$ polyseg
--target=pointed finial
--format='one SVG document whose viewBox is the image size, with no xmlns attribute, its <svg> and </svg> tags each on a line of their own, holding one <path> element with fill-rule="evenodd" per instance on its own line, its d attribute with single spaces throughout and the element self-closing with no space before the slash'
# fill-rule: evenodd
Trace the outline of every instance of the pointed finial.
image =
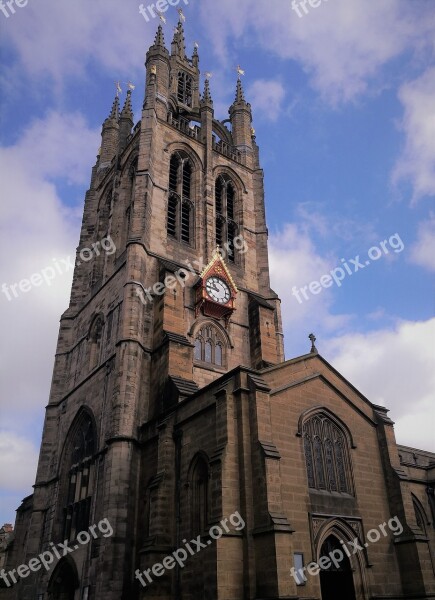
<svg viewBox="0 0 435 600">
<path fill-rule="evenodd" d="M 182 8 L 179 8 L 177 12 L 178 12 L 179 16 L 179 22 L 182 23 L 186 21 L 186 18 L 183 12 Z"/>
<path fill-rule="evenodd" d="M 163 28 L 161 24 L 159 24 L 156 34 L 154 44 L 154 46 L 160 46 L 165 47 Z"/>
<path fill-rule="evenodd" d="M 206 73 L 206 77 L 205 81 L 203 97 L 202 96 L 202 101 L 207 103 L 214 104 L 213 103 L 210 90 L 209 80 L 212 75 L 211 73 Z"/>
<path fill-rule="evenodd" d="M 239 77 L 237 81 L 236 96 L 236 100 L 235 98 L 236 103 L 241 102 L 245 102 L 244 94 L 242 84 L 240 77 Z"/>
<path fill-rule="evenodd" d="M 310 352 L 312 353 L 316 353 L 318 352 L 316 347 L 315 344 L 316 340 L 316 336 L 312 333 L 307 337 L 310 339 L 311 343 L 311 348 Z"/>
<path fill-rule="evenodd" d="M 167 21 L 165 16 L 164 16 L 162 12 L 157 10 L 158 11 L 156 11 L 158 15 L 160 20 L 161 20 L 165 25 Z"/>
<path fill-rule="evenodd" d="M 111 110 L 110 114 L 106 121 L 111 120 L 111 119 L 117 121 L 118 121 L 119 117 L 119 106 L 120 108 L 118 92 L 117 93 L 114 100 Z"/>
<path fill-rule="evenodd" d="M 121 118 L 124 118 L 133 119 L 133 113 L 131 101 L 132 92 L 132 88 L 128 89 L 126 99 L 121 114 Z M 134 90 L 134 85 L 133 88 Z"/>
<path fill-rule="evenodd" d="M 185 39 L 183 25 L 181 19 L 178 24 L 174 29 L 174 37 L 172 42 L 172 46 L 173 54 L 178 54 L 181 58 L 185 58 Z"/>
</svg>

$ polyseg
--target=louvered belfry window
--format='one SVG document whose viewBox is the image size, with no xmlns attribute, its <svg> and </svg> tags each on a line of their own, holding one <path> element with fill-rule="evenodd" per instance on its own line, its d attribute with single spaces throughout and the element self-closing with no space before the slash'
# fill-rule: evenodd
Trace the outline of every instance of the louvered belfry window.
<svg viewBox="0 0 435 600">
<path fill-rule="evenodd" d="M 194 219 L 194 207 L 192 199 L 192 187 L 193 171 L 191 162 L 188 158 L 178 153 L 172 155 L 170 162 L 169 181 L 169 191 L 167 213 L 167 235 L 192 246 L 194 237 L 193 231 Z"/>
<path fill-rule="evenodd" d="M 215 185 L 215 199 L 216 221 L 215 226 L 216 242 L 224 251 L 230 262 L 236 262 L 236 256 L 234 244 L 234 240 L 237 235 L 238 226 L 235 219 L 236 209 L 235 211 L 236 197 L 235 187 L 231 179 L 226 176 L 222 175 L 217 178 Z"/>
<path fill-rule="evenodd" d="M 178 87 L 177 98 L 179 102 L 189 107 L 193 106 L 192 105 L 192 97 L 193 81 L 191 76 L 181 70 L 178 75 Z"/>
</svg>

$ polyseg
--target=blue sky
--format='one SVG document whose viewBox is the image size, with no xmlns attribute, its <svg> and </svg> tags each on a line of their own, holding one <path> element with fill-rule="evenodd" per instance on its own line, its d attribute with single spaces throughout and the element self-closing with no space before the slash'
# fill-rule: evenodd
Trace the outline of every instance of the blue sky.
<svg viewBox="0 0 435 600">
<path fill-rule="evenodd" d="M 235 1 L 183 0 L 188 53 L 198 41 L 201 72 L 212 71 L 211 87 L 217 119 L 224 119 L 234 97 L 238 63 L 247 72 L 242 82 L 251 105 L 265 176 L 272 284 L 281 297 L 288 359 L 309 351 L 308 333 L 315 331 L 319 352 L 372 401 L 390 407 L 398 442 L 434 451 L 435 328 L 434 307 L 435 235 L 435 4 L 425 0 L 326 0 L 299 19 L 289 0 L 245 0 Z M 3 194 L 1 206 L 1 284 L 16 283 L 65 256 L 75 255 L 84 196 L 99 145 L 100 125 L 109 112 L 114 94 L 114 80 L 135 82 L 133 98 L 136 121 L 140 116 L 144 87 L 144 56 L 155 35 L 158 20 L 144 21 L 137 0 L 77 0 L 73 3 L 33 0 L 7 17 L 0 11 L 2 70 L 0 160 Z M 47 402 L 60 314 L 67 307 L 72 273 L 65 273 L 46 285 L 31 290 L 10 301 L 0 293 L 1 344 L 0 465 L 0 522 L 13 521 L 16 505 L 32 491 L 45 406 Z M 370 249 L 396 234 L 404 245 L 400 252 L 391 251 L 343 280 L 341 287 L 334 285 L 300 303 L 291 292 L 318 280 L 346 261 L 359 256 L 364 264 Z M 169 47 L 178 12 L 172 7 L 166 13 L 165 38 Z"/>
</svg>

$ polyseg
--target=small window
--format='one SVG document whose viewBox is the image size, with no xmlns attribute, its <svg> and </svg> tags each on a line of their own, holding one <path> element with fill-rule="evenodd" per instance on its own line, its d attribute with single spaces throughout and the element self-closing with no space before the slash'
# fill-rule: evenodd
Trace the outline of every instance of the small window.
<svg viewBox="0 0 435 600">
<path fill-rule="evenodd" d="M 295 581 L 297 586 L 301 586 L 305 585 L 307 580 L 304 574 L 304 557 L 302 553 L 294 553 L 293 558 L 294 566 L 291 570 L 291 573 Z"/>
<path fill-rule="evenodd" d="M 215 354 L 215 361 L 216 365 L 221 366 L 222 366 L 222 358 L 223 354 L 222 350 L 222 346 L 219 342 L 217 345 L 216 343 Z"/>
<path fill-rule="evenodd" d="M 202 360 L 202 342 L 201 338 L 197 338 L 195 341 L 195 347 L 194 356 L 195 360 Z"/>
<path fill-rule="evenodd" d="M 212 361 L 212 343 L 209 341 L 207 341 L 205 345 L 205 359 L 204 357 L 205 362 L 211 363 Z"/>
<path fill-rule="evenodd" d="M 208 325 L 201 328 L 197 333 L 195 341 L 194 357 L 196 361 L 203 362 L 221 367 L 225 365 L 225 347 L 224 342 L 221 336 L 215 328 Z"/>
</svg>

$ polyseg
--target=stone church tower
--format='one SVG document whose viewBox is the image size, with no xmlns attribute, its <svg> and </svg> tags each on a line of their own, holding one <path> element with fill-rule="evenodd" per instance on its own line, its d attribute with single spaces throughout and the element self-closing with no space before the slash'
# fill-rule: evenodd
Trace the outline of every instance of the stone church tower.
<svg viewBox="0 0 435 600">
<path fill-rule="evenodd" d="M 168 52 L 161 25 L 146 58 L 146 89 L 141 120 L 134 127 L 130 89 L 122 110 L 117 96 L 103 125 L 101 148 L 86 197 L 69 309 L 62 315 L 52 383 L 34 492 L 18 509 L 15 540 L 8 554 L 8 571 L 68 542 L 72 551 L 52 557 L 47 569 L 36 567 L 0 594 L 18 600 L 138 600 L 147 599 L 219 600 L 298 599 L 434 598 L 433 565 L 435 456 L 422 452 L 414 465 L 400 460 L 388 411 L 369 402 L 319 355 L 314 345 L 310 354 L 284 362 L 280 301 L 270 287 L 263 179 L 249 106 L 239 78 L 227 121 L 216 121 L 208 79 L 201 93 L 198 51 L 188 58 L 181 21 Z M 306 575 L 306 581 L 290 575 L 293 567 L 299 568 L 350 541 L 360 540 L 362 548 L 317 576 Z M 362 544 L 367 532 L 395 517 L 403 524 L 402 532 L 390 530 L 368 548 Z"/>
</svg>

